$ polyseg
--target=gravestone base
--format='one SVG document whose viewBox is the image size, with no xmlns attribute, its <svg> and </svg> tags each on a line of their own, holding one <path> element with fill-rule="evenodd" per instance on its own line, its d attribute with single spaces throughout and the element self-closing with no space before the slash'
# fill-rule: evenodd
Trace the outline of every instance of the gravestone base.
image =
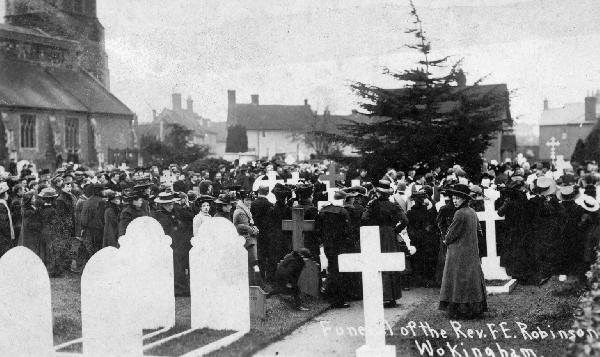
<svg viewBox="0 0 600 357">
<path fill-rule="evenodd" d="M 504 285 L 496 286 L 486 286 L 486 289 L 487 295 L 492 295 L 509 294 L 513 291 L 517 284 L 517 280 L 515 279 L 508 279 L 506 283 Z"/>
<path fill-rule="evenodd" d="M 364 345 L 356 350 L 356 357 L 396 357 L 396 347 L 393 345 L 386 345 L 379 347 L 375 347 Z"/>
<path fill-rule="evenodd" d="M 505 268 L 501 267 L 500 262 L 500 256 L 494 257 L 482 257 L 481 262 L 482 268 L 485 279 L 490 280 L 511 280 L 511 278 L 506 272 Z"/>
</svg>

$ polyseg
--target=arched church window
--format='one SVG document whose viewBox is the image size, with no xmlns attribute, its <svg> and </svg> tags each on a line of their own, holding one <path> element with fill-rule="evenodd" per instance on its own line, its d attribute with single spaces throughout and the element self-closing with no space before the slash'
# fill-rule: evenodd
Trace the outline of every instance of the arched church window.
<svg viewBox="0 0 600 357">
<path fill-rule="evenodd" d="M 23 148 L 35 148 L 36 144 L 36 115 L 22 114 L 20 120 L 21 118 L 20 137 L 20 146 Z"/>
</svg>

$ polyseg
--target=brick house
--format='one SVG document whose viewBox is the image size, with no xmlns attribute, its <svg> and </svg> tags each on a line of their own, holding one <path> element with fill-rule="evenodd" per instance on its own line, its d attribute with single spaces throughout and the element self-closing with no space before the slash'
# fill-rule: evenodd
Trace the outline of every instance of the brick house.
<svg viewBox="0 0 600 357">
<path fill-rule="evenodd" d="M 133 112 L 109 91 L 109 74 L 104 46 L 104 31 L 96 16 L 96 0 L 80 1 L 6 0 L 6 24 L 0 24 L 0 116 L 5 128 L 8 152 L 13 159 L 34 161 L 39 167 L 53 168 L 61 161 L 74 161 L 91 165 L 127 162 L 133 165 L 137 164 L 136 138 L 133 130 L 136 118 Z"/>
</svg>

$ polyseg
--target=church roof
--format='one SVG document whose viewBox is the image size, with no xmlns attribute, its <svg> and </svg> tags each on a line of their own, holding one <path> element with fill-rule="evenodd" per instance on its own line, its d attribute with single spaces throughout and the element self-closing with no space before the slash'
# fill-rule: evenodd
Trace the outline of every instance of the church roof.
<svg viewBox="0 0 600 357">
<path fill-rule="evenodd" d="M 70 111 L 77 112 L 85 112 L 93 114 L 107 114 L 133 116 L 133 112 L 88 74 L 80 70 L 69 70 L 50 67 L 44 67 L 28 62 L 0 58 L 0 106 Z"/>
<path fill-rule="evenodd" d="M 230 108 L 231 112 L 228 119 L 229 123 L 238 123 L 244 126 L 248 130 L 274 130 L 297 131 L 302 131 L 306 129 L 314 115 L 309 105 L 267 105 L 245 104 L 235 104 Z"/>
<path fill-rule="evenodd" d="M 557 125 L 582 124 L 584 123 L 595 124 L 595 121 L 585 121 L 585 103 L 569 103 L 560 108 L 553 108 L 545 110 L 542 112 L 539 124 L 541 126 Z M 597 107 L 597 112 L 600 112 L 600 104 Z"/>
</svg>

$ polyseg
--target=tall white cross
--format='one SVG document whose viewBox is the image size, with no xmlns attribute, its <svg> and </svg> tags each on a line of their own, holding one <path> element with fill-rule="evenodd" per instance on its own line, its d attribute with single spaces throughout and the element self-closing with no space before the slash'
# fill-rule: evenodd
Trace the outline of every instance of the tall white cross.
<svg viewBox="0 0 600 357">
<path fill-rule="evenodd" d="M 385 321 L 383 305 L 383 294 L 382 271 L 403 271 L 405 267 L 405 260 L 404 253 L 381 253 L 379 226 L 363 226 L 360 231 L 361 253 L 338 255 L 339 272 L 362 272 L 363 296 L 363 305 L 365 317 L 365 344 L 356 350 L 356 357 L 368 357 L 372 356 L 387 357 L 396 357 L 395 345 L 385 345 Z"/>
<path fill-rule="evenodd" d="M 485 278 L 489 280 L 506 280 L 510 279 L 504 268 L 500 266 L 500 258 L 497 254 L 496 241 L 496 221 L 504 220 L 504 217 L 500 217 L 495 209 L 494 204 L 499 197 L 498 191 L 491 189 L 483 191 L 487 198 L 484 202 L 485 211 L 476 213 L 480 221 L 485 222 L 486 232 L 486 240 L 487 256 L 482 258 L 482 268 Z"/>
<path fill-rule="evenodd" d="M 560 146 L 560 142 L 555 139 L 555 137 L 551 137 L 551 138 L 546 144 L 546 146 L 550 147 L 550 157 L 552 161 L 555 161 L 556 159 L 556 147 Z"/>
</svg>

